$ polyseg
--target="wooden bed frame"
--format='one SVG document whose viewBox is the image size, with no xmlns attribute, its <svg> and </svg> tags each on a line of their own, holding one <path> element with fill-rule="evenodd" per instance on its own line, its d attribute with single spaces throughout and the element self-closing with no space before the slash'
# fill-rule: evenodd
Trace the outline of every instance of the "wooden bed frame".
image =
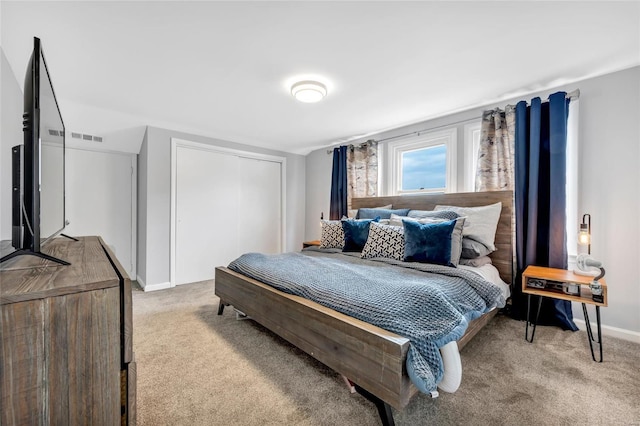
<svg viewBox="0 0 640 426">
<path fill-rule="evenodd" d="M 359 391 L 376 403 L 385 424 L 383 409 L 390 415 L 389 405 L 397 409 L 405 407 L 417 390 L 408 377 L 405 364 L 409 343 L 408 339 L 340 313 L 309 300 L 281 292 L 265 284 L 223 267 L 217 267 L 215 273 L 215 294 L 220 297 L 218 314 L 222 314 L 225 305 L 231 305 L 329 367 L 347 377 L 357 384 Z M 439 194 L 360 198 L 352 200 L 352 208 L 375 207 L 391 204 L 396 208 L 431 210 L 437 205 L 478 206 L 502 202 L 502 210 L 496 234 L 496 251 L 490 255 L 504 282 L 511 284 L 513 280 L 512 263 L 513 254 L 512 235 L 512 191 L 498 191 L 496 192 Z M 465 334 L 457 343 L 460 350 L 496 313 L 496 309 L 471 322 Z"/>
</svg>

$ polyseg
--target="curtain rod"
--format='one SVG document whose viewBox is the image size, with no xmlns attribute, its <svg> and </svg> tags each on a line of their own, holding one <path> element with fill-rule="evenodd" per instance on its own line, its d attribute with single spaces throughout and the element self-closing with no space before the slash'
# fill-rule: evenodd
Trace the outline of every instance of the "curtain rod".
<svg viewBox="0 0 640 426">
<path fill-rule="evenodd" d="M 567 98 L 571 100 L 576 99 L 578 99 L 580 95 L 580 90 L 578 89 L 576 89 L 566 94 L 565 98 Z M 549 100 L 548 96 L 546 99 L 542 100 L 542 102 L 548 102 Z"/>
<path fill-rule="evenodd" d="M 467 119 L 449 123 L 416 131 L 409 132 L 404 134 L 398 135 L 376 140 L 372 139 L 359 144 L 359 146 L 363 146 L 370 141 L 382 142 L 390 140 L 404 137 L 412 135 L 418 135 L 423 132 L 435 130 L 446 127 L 449 127 L 467 122 L 471 122 L 481 118 L 482 117 Z M 576 89 L 566 94 L 566 98 L 571 100 L 578 99 L 580 95 L 580 89 Z M 326 154 L 333 154 L 333 149 L 328 149 Z M 548 102 L 548 96 L 546 99 L 542 100 L 542 102 Z M 349 144 L 348 147 L 353 147 L 353 144 Z"/>
</svg>

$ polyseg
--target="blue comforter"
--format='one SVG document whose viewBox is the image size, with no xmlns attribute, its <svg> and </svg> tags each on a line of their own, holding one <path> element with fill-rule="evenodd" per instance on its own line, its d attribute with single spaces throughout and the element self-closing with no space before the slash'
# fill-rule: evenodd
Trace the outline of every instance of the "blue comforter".
<svg viewBox="0 0 640 426">
<path fill-rule="evenodd" d="M 443 365 L 439 348 L 463 335 L 470 321 L 496 306 L 504 306 L 504 299 L 499 287 L 485 280 L 472 271 L 437 265 L 401 262 L 389 259 L 361 259 L 358 254 L 343 253 L 336 250 L 307 249 L 299 253 L 289 253 L 274 255 L 251 253 L 243 255 L 229 264 L 230 269 L 263 282 L 283 292 L 300 296 L 314 301 L 322 305 L 408 338 L 410 342 L 406 365 L 409 376 L 418 389 L 425 393 L 434 392 L 443 375 Z"/>
</svg>

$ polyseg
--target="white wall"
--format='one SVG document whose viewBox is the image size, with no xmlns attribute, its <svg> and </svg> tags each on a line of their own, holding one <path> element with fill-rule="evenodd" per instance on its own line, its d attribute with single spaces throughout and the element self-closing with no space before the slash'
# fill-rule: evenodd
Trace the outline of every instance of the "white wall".
<svg viewBox="0 0 640 426">
<path fill-rule="evenodd" d="M 637 270 L 640 259 L 640 175 L 638 166 L 640 158 L 640 66 L 629 69 L 536 93 L 508 101 L 501 105 L 490 105 L 383 133 L 372 137 L 378 139 L 422 129 L 430 129 L 453 123 L 458 127 L 458 186 L 463 185 L 464 120 L 479 119 L 483 110 L 538 96 L 545 98 L 554 91 L 580 89 L 579 146 L 579 213 L 590 213 L 592 217 L 592 255 L 603 262 L 607 271 L 606 279 L 609 286 L 609 307 L 601 310 L 603 325 L 608 326 L 610 331 L 616 328 L 631 332 L 634 339 L 640 341 L 640 275 Z M 326 154 L 327 148 L 322 148 L 307 155 L 307 196 L 306 235 L 308 239 L 318 238 L 317 217 L 321 209 L 328 209 L 330 196 L 331 156 Z M 582 319 L 581 306 L 574 304 L 573 310 L 575 318 Z"/>
<path fill-rule="evenodd" d="M 144 172 L 147 176 L 140 177 L 138 198 L 139 218 L 138 280 L 146 286 L 160 288 L 168 285 L 170 278 L 170 145 L 171 138 L 176 138 L 246 151 L 287 157 L 286 196 L 286 237 L 285 251 L 300 250 L 304 238 L 305 190 L 305 157 L 206 137 L 153 127 L 148 127 L 146 137 L 143 141 L 139 159 L 139 174 Z M 255 214 L 260 214 L 260 206 L 256 206 Z"/>
<path fill-rule="evenodd" d="M 147 220 L 148 212 L 146 198 L 148 183 L 147 179 L 148 175 L 148 169 L 147 165 L 148 153 L 147 149 L 148 143 L 148 130 L 146 127 L 138 156 L 137 205 L 137 277 L 131 277 L 138 279 L 138 277 L 147 277 L 147 273 L 146 262 L 147 258 L 146 254 L 147 250 Z M 140 202 L 141 198 L 144 198 L 145 202 Z"/>
<path fill-rule="evenodd" d="M 0 240 L 11 240 L 11 147 L 23 143 L 22 121 L 23 107 L 23 94 L 21 86 L 14 75 L 2 49 L 0 47 L 0 99 L 0 215 Z"/>
<path fill-rule="evenodd" d="M 329 219 L 330 196 L 331 182 L 332 154 L 327 154 L 327 149 L 320 149 L 311 153 L 306 156 L 306 199 L 305 240 L 308 241 L 320 239 L 320 218 L 322 212 L 325 219 Z"/>
</svg>

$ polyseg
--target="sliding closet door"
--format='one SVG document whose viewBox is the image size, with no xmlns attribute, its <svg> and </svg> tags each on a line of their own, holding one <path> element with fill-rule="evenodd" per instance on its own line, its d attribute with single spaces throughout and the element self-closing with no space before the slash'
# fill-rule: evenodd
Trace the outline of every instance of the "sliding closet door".
<svg viewBox="0 0 640 426">
<path fill-rule="evenodd" d="M 278 253 L 283 251 L 283 211 L 283 158 L 257 155 L 239 151 L 227 150 L 187 141 L 173 140 L 173 188 L 172 237 L 173 244 L 172 263 L 172 282 L 177 285 L 213 279 L 215 267 L 227 265 L 241 254 L 249 252 Z"/>
<path fill-rule="evenodd" d="M 281 172 L 282 164 L 278 162 L 247 158 L 239 158 L 240 170 L 240 184 L 238 217 L 239 221 L 238 234 L 238 246 L 240 253 L 253 252 L 268 253 L 272 254 L 282 252 L 281 229 L 282 223 Z"/>
<path fill-rule="evenodd" d="M 182 284 L 201 281 L 213 278 L 215 266 L 226 265 L 237 256 L 238 249 L 238 232 L 237 221 L 239 181 L 237 177 L 239 166 L 239 158 L 227 154 L 198 149 L 178 147 L 176 159 L 175 216 L 175 284 Z"/>
</svg>

